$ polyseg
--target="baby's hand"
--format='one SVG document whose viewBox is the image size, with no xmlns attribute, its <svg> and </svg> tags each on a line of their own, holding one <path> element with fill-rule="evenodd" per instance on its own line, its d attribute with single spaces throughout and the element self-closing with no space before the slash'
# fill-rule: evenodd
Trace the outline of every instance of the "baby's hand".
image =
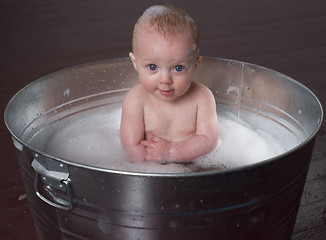
<svg viewBox="0 0 326 240">
<path fill-rule="evenodd" d="M 158 137 L 151 133 L 150 137 L 150 141 L 148 141 L 144 140 L 139 143 L 144 146 L 145 146 L 146 150 L 146 160 L 149 161 L 169 160 L 170 160 L 170 154 L 171 142 L 164 139 Z"/>
</svg>

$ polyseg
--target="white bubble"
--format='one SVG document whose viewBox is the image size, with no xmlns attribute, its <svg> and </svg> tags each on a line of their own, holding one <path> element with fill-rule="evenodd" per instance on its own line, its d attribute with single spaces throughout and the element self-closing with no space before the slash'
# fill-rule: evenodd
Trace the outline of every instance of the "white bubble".
<svg viewBox="0 0 326 240">
<path fill-rule="evenodd" d="M 70 89 L 66 89 L 63 95 L 66 96 L 68 96 L 69 98 L 70 94 Z"/>
<path fill-rule="evenodd" d="M 24 200 L 27 196 L 26 194 L 23 194 L 19 196 L 18 199 L 20 201 Z"/>
</svg>

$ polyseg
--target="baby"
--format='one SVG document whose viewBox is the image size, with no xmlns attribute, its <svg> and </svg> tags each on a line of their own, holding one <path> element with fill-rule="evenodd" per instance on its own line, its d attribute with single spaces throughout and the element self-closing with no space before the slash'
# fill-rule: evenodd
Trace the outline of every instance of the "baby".
<svg viewBox="0 0 326 240">
<path fill-rule="evenodd" d="M 156 5 L 147 9 L 135 24 L 132 43 L 133 51 L 129 55 L 138 74 L 140 82 L 128 92 L 123 102 L 120 133 L 122 145 L 128 155 L 133 162 L 148 161 L 154 161 L 189 162 L 214 150 L 217 144 L 218 134 L 218 121 L 215 100 L 210 90 L 203 85 L 192 81 L 194 73 L 201 59 L 199 55 L 199 34 L 195 23 L 192 18 L 182 10 L 170 5 Z"/>
</svg>

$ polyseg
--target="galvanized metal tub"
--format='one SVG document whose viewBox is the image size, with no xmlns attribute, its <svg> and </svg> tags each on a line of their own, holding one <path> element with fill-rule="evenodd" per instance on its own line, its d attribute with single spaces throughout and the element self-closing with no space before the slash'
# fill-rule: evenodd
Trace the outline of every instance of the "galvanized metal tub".
<svg viewBox="0 0 326 240">
<path fill-rule="evenodd" d="M 129 59 L 124 58 L 86 64 L 63 70 L 39 79 L 23 89 L 12 98 L 5 111 L 5 123 L 13 138 L 22 177 L 39 239 L 200 239 L 290 239 L 301 197 L 316 135 L 321 125 L 323 114 L 322 108 L 317 98 L 305 86 L 282 74 L 256 65 L 230 60 L 205 57 L 196 74 L 196 79 L 209 87 L 215 95 L 218 106 L 226 106 L 232 111 L 241 115 L 248 111 L 272 119 L 283 119 L 277 121 L 291 131 L 305 132 L 306 138 L 299 144 L 290 150 L 276 157 L 257 163 L 230 169 L 180 174 L 163 174 L 131 172 L 108 169 L 79 163 L 73 159 L 64 159 L 50 155 L 37 146 L 29 144 L 29 140 L 53 123 L 64 119 L 67 114 L 97 107 L 99 103 L 105 105 L 108 98 L 114 99 L 114 94 L 121 89 L 127 89 L 137 84 L 137 76 Z M 230 85 L 238 91 L 229 92 Z"/>
</svg>

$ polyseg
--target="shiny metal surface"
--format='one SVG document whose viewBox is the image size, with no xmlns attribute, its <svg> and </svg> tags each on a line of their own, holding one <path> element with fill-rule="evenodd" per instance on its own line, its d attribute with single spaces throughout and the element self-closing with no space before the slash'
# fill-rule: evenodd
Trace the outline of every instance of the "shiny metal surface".
<svg viewBox="0 0 326 240">
<path fill-rule="evenodd" d="M 307 136 L 300 145 L 281 156 L 256 164 L 228 170 L 186 174 L 142 174 L 95 168 L 56 158 L 28 144 L 28 140 L 55 118 L 59 119 L 68 111 L 77 111 L 107 98 L 109 92 L 131 88 L 137 81 L 136 74 L 129 60 L 125 58 L 87 64 L 70 68 L 45 77 L 31 84 L 18 93 L 9 103 L 5 113 L 6 124 L 16 142 L 18 161 L 22 171 L 22 176 L 29 201 L 32 206 L 34 219 L 39 239 L 86 239 L 186 239 L 216 239 L 216 235 L 221 239 L 290 239 L 310 160 L 316 134 L 320 127 L 323 118 L 321 105 L 315 96 L 304 86 L 282 74 L 262 67 L 232 60 L 205 58 L 198 69 L 196 80 L 206 84 L 213 92 L 219 105 L 227 105 L 236 113 L 242 117 L 244 110 L 275 119 L 294 132 L 303 132 Z M 51 206 L 36 195 L 34 186 L 37 175 L 32 165 L 36 153 L 47 161 L 67 165 L 74 207 L 69 211 Z M 46 198 L 52 202 L 63 200 L 61 192 L 53 191 Z M 231 85 L 235 90 L 229 91 Z"/>
</svg>

